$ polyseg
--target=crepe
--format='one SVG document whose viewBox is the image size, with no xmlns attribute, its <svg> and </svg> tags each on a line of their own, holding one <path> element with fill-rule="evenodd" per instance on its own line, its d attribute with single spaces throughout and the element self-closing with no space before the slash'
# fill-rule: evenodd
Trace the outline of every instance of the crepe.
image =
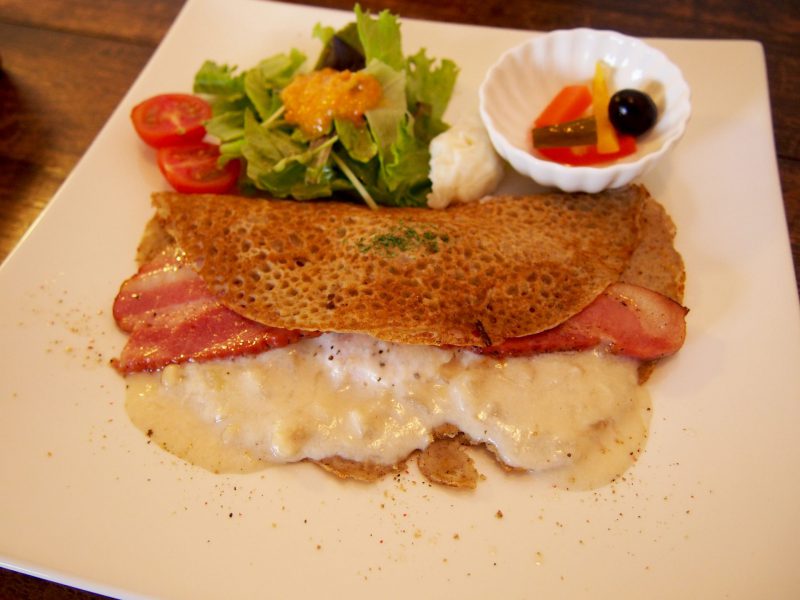
<svg viewBox="0 0 800 600">
<path fill-rule="evenodd" d="M 312 331 L 357 332 L 398 343 L 467 346 L 485 345 L 550 329 L 581 311 L 612 283 L 623 280 L 633 283 L 644 281 L 669 290 L 671 298 L 682 293 L 682 264 L 672 248 L 673 229 L 668 217 L 642 186 L 630 186 L 597 194 L 548 194 L 519 197 L 498 197 L 441 211 L 387 208 L 376 211 L 350 203 L 278 201 L 227 196 L 158 193 L 153 196 L 158 221 L 222 302 L 235 312 L 269 326 Z M 642 245 L 642 235 L 648 226 L 659 232 Z M 650 281 L 655 270 L 664 281 Z"/>
<path fill-rule="evenodd" d="M 643 187 L 637 185 L 593 195 L 556 193 L 522 197 L 498 197 L 441 211 L 414 209 L 384 209 L 374 212 L 356 205 L 334 202 L 304 203 L 209 195 L 153 194 L 156 215 L 144 235 L 138 253 L 139 262 L 146 263 L 166 247 L 178 246 L 214 293 L 233 311 L 269 326 L 311 331 L 360 332 L 392 342 L 474 346 L 548 330 L 580 312 L 610 285 L 619 282 L 642 286 L 682 303 L 685 277 L 683 261 L 673 246 L 675 228 L 668 214 Z M 432 482 L 460 488 L 474 488 L 480 476 L 463 447 L 474 442 L 452 425 L 435 430 L 431 444 L 417 454 L 419 470 Z M 405 461 L 390 465 L 363 463 L 333 456 L 311 462 L 342 478 L 371 481 L 405 468 Z M 640 382 L 650 375 L 654 362 L 640 365 Z"/>
</svg>

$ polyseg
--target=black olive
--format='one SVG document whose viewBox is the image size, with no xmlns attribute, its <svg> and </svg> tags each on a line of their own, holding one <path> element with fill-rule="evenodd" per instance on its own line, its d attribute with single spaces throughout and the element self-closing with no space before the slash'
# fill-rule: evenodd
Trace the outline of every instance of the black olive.
<svg viewBox="0 0 800 600">
<path fill-rule="evenodd" d="M 614 94 L 610 100 L 608 110 L 610 121 L 617 131 L 624 134 L 639 136 L 650 130 L 656 122 L 657 116 L 657 108 L 651 97 L 645 93 L 634 89 L 624 89 Z"/>
</svg>

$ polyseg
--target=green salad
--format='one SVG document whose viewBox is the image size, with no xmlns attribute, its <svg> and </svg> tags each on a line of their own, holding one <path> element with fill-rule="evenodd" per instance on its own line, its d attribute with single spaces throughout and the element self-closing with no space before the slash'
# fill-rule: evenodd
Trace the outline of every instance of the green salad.
<svg viewBox="0 0 800 600">
<path fill-rule="evenodd" d="M 312 69 L 306 67 L 307 57 L 298 49 L 268 57 L 246 71 L 211 61 L 206 61 L 195 75 L 193 92 L 205 95 L 211 103 L 214 116 L 205 124 L 207 133 L 220 140 L 220 164 L 239 158 L 245 166 L 241 184 L 243 191 L 261 190 L 275 197 L 302 200 L 347 195 L 363 199 L 370 206 L 424 206 L 432 185 L 429 177 L 430 141 L 449 127 L 442 118 L 452 95 L 459 70 L 453 61 L 446 59 L 439 61 L 428 57 L 424 48 L 409 57 L 403 54 L 398 18 L 385 10 L 374 17 L 356 5 L 354 9 L 356 20 L 338 31 L 318 24 L 312 34 L 323 42 L 323 48 Z M 294 123 L 288 122 L 281 93 L 299 74 L 324 68 L 362 72 L 375 78 L 381 86 L 380 102 L 364 112 L 363 125 L 344 118 L 334 118 L 323 135 L 310 136 Z"/>
</svg>

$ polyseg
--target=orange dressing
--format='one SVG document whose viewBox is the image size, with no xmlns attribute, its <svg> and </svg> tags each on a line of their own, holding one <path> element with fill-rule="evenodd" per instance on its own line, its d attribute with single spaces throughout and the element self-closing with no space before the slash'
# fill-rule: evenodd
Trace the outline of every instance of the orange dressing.
<svg viewBox="0 0 800 600">
<path fill-rule="evenodd" d="M 287 122 L 298 125 L 308 137 L 318 137 L 328 132 L 333 118 L 346 119 L 358 125 L 362 124 L 364 113 L 378 104 L 382 95 L 380 83 L 372 76 L 362 72 L 338 71 L 329 68 L 325 68 L 311 73 L 298 75 L 280 94 L 285 107 L 285 118 Z"/>
</svg>

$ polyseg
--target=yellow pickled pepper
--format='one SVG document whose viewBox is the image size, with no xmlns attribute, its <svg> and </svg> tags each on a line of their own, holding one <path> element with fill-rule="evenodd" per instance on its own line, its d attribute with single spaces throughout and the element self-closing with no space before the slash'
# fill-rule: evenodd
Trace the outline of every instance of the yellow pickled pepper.
<svg viewBox="0 0 800 600">
<path fill-rule="evenodd" d="M 592 81 L 593 111 L 596 122 L 597 136 L 597 149 L 600 154 L 605 154 L 614 153 L 619 151 L 619 144 L 616 131 L 609 119 L 608 114 L 608 108 L 610 99 L 605 74 L 605 64 L 601 61 L 597 61 L 595 71 L 594 77 Z"/>
</svg>

